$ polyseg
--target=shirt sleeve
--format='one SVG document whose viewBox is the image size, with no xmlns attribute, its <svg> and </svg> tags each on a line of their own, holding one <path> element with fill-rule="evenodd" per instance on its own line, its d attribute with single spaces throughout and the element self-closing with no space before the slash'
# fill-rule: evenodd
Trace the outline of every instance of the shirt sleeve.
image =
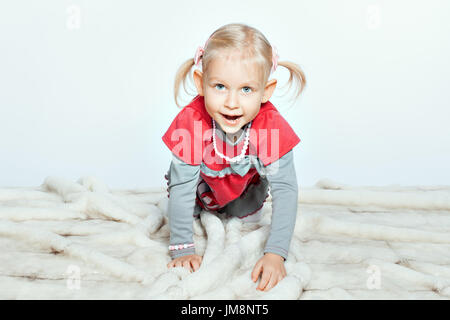
<svg viewBox="0 0 450 320">
<path fill-rule="evenodd" d="M 272 217 L 271 228 L 269 236 L 263 253 L 269 252 L 277 254 L 286 259 L 288 254 L 290 244 L 296 222 L 298 201 L 298 187 L 295 168 L 293 158 L 293 149 L 278 160 L 267 166 L 266 167 L 266 176 L 269 182 L 270 190 L 272 197 Z"/>
<path fill-rule="evenodd" d="M 197 185 L 200 172 L 200 165 L 189 165 L 174 156 L 171 162 L 168 174 L 168 189 L 169 193 L 168 210 L 170 234 L 170 245 L 188 244 L 193 243 L 193 218 L 195 204 Z M 195 254 L 195 248 L 191 247 L 177 250 L 170 250 L 170 255 L 172 259 L 186 255 Z"/>
</svg>

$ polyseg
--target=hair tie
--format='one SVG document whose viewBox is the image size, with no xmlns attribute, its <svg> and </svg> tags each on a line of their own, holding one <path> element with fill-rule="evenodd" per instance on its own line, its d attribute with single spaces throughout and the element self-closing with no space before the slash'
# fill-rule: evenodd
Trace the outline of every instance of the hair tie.
<svg viewBox="0 0 450 320">
<path fill-rule="evenodd" d="M 204 48 L 201 46 L 199 46 L 195 54 L 194 58 L 194 62 L 196 66 L 198 66 L 200 62 L 200 60 L 204 52 Z"/>
<path fill-rule="evenodd" d="M 209 40 L 211 37 L 206 41 L 204 46 L 200 46 L 198 47 L 194 57 L 194 62 L 196 66 L 199 66 L 200 62 L 201 59 L 205 51 L 205 49 Z"/>
<path fill-rule="evenodd" d="M 276 69 L 278 65 L 278 61 L 279 57 L 277 50 L 275 46 L 272 46 L 272 66 L 271 73 L 273 73 Z"/>
</svg>

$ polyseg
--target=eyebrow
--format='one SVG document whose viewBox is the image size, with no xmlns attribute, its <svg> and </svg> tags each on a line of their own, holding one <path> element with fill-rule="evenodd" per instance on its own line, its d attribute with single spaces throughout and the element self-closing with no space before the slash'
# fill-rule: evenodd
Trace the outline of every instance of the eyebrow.
<svg viewBox="0 0 450 320">
<path fill-rule="evenodd" d="M 258 87 L 259 85 L 260 84 L 254 81 L 246 81 L 241 84 L 242 85 L 248 85 Z M 216 77 L 213 77 L 209 79 L 209 81 L 214 82 L 214 81 L 221 82 L 226 82 L 222 80 L 221 79 Z"/>
</svg>

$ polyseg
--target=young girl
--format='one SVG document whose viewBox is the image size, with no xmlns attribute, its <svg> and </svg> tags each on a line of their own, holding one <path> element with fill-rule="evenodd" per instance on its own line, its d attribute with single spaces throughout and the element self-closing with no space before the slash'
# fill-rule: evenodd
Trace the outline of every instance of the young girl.
<svg viewBox="0 0 450 320">
<path fill-rule="evenodd" d="M 289 85 L 296 79 L 298 98 L 306 83 L 304 74 L 297 64 L 286 61 L 278 62 L 278 54 L 261 32 L 249 26 L 241 24 L 228 24 L 215 31 L 203 47 L 198 48 L 194 58 L 187 60 L 177 71 L 175 83 L 175 100 L 178 106 L 178 95 L 181 82 L 185 82 L 192 67 L 201 63 L 202 71 L 194 69 L 193 76 L 198 95 L 180 111 L 162 138 L 174 157 L 165 177 L 168 181 L 170 242 L 169 250 L 172 260 L 167 267 L 181 266 L 197 271 L 203 258 L 196 254 L 193 239 L 193 220 L 202 210 L 237 217 L 251 223 L 258 220 L 269 191 L 272 196 L 272 215 L 271 230 L 266 243 L 263 256 L 255 265 L 251 277 L 255 283 L 262 272 L 261 279 L 257 289 L 268 291 L 287 275 L 284 266 L 296 220 L 298 195 L 298 188 L 292 150 L 300 140 L 288 123 L 269 100 L 276 87 L 277 79 L 267 80 L 279 64 L 290 71 Z"/>
</svg>

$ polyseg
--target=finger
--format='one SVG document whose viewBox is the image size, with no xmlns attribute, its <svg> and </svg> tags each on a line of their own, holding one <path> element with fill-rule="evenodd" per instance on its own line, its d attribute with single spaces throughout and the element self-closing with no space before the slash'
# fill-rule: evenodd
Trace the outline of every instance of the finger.
<svg viewBox="0 0 450 320">
<path fill-rule="evenodd" d="M 179 260 L 175 262 L 175 266 L 178 267 L 182 267 L 182 262 L 183 261 Z"/>
<path fill-rule="evenodd" d="M 271 275 L 268 271 L 264 271 L 263 269 L 263 273 L 258 287 L 259 290 L 263 290 L 266 286 L 269 280 L 270 280 Z"/>
<path fill-rule="evenodd" d="M 185 268 L 191 272 L 191 269 L 190 262 L 191 261 L 187 260 L 183 262 L 183 267 Z"/>
<path fill-rule="evenodd" d="M 262 264 L 258 262 L 255 266 L 251 274 L 251 278 L 253 282 L 256 282 L 258 278 L 260 273 L 261 273 Z"/>
<path fill-rule="evenodd" d="M 197 271 L 199 269 L 200 265 L 200 264 L 197 260 L 193 260 L 192 262 L 191 260 L 191 264 L 194 271 Z"/>
<path fill-rule="evenodd" d="M 266 292 L 272 289 L 278 282 L 278 277 L 273 274 L 272 274 L 270 279 L 267 285 L 264 289 L 265 293 Z"/>
<path fill-rule="evenodd" d="M 173 261 L 172 261 L 168 263 L 167 266 L 169 268 L 173 267 Z"/>
</svg>

